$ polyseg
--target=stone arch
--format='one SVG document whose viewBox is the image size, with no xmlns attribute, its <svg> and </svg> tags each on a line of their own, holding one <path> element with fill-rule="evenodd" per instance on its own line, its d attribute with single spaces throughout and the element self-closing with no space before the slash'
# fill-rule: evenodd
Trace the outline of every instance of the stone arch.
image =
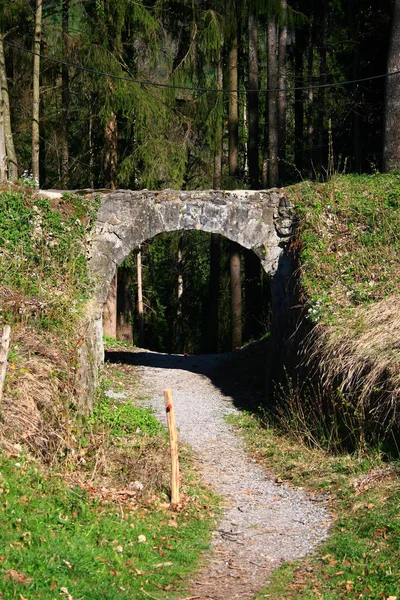
<svg viewBox="0 0 400 600">
<path fill-rule="evenodd" d="M 271 340 L 274 350 L 271 354 L 271 364 L 266 365 L 267 373 L 273 373 L 282 353 L 286 352 L 284 330 L 290 330 L 288 309 L 292 303 L 291 283 L 293 271 L 292 260 L 287 251 L 295 223 L 292 206 L 283 191 L 274 189 L 265 191 L 182 191 L 167 190 L 155 192 L 123 190 L 100 194 L 101 201 L 92 237 L 89 241 L 89 268 L 95 283 L 93 298 L 89 304 L 82 334 L 82 341 L 78 351 L 78 364 L 76 379 L 80 411 L 85 412 L 91 409 L 98 380 L 98 373 L 104 359 L 102 315 L 102 308 L 117 266 L 135 249 L 143 243 L 161 233 L 179 230 L 199 230 L 210 233 L 217 233 L 256 253 L 266 273 L 271 276 L 272 304 Z"/>
<path fill-rule="evenodd" d="M 96 299 L 99 306 L 104 302 L 116 268 L 128 255 L 145 241 L 161 233 L 182 230 L 199 230 L 210 233 L 217 233 L 256 253 L 266 273 L 272 276 L 277 273 L 284 248 L 291 236 L 293 227 L 293 219 L 291 206 L 285 195 L 276 190 L 264 191 L 180 191 L 166 190 L 157 192 L 121 190 L 104 195 L 99 210 L 91 244 L 90 269 L 96 283 Z"/>
</svg>

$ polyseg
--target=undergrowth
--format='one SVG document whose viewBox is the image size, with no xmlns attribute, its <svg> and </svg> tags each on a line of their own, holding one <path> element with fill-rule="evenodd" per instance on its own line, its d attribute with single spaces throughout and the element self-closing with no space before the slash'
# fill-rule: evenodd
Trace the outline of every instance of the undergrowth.
<svg viewBox="0 0 400 600">
<path fill-rule="evenodd" d="M 9 190 L 0 194 L 0 279 L 1 321 L 10 323 L 19 322 L 33 324 L 41 328 L 64 331 L 67 324 L 72 329 L 90 292 L 90 284 L 88 276 L 86 238 L 94 216 L 97 204 L 95 200 L 70 195 L 61 200 L 51 202 L 26 192 Z"/>
<path fill-rule="evenodd" d="M 387 174 L 335 176 L 326 184 L 302 183 L 287 190 L 295 205 L 299 222 L 297 238 L 291 248 L 298 260 L 300 304 L 304 307 L 295 325 L 304 337 L 298 347 L 297 361 L 302 367 L 302 382 L 290 380 L 279 395 L 277 403 L 280 419 L 286 430 L 296 430 L 308 443 L 328 449 L 361 451 L 368 446 L 383 446 L 398 454 L 400 426 L 400 332 L 400 271 L 399 267 L 400 235 L 400 173 Z"/>
<path fill-rule="evenodd" d="M 299 223 L 299 237 L 296 248 L 300 255 L 301 282 L 309 307 L 309 319 L 316 322 L 333 323 L 348 311 L 360 305 L 379 301 L 393 294 L 398 294 L 400 287 L 400 271 L 398 267 L 398 256 L 400 249 L 400 173 L 391 174 L 357 175 L 336 176 L 327 184 L 313 184 L 306 182 L 287 189 L 288 193 L 295 205 Z"/>
</svg>

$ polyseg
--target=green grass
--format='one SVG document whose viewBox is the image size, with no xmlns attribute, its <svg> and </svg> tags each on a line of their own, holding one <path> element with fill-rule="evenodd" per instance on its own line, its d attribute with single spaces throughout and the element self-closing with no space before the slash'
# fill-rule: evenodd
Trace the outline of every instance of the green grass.
<svg viewBox="0 0 400 600">
<path fill-rule="evenodd" d="M 52 207 L 50 201 L 31 196 L 31 191 L 26 192 L 12 191 L 0 193 L 0 278 L 4 299 L 2 303 L 2 321 L 11 323 L 17 321 L 28 322 L 44 329 L 64 331 L 66 323 L 74 323 L 90 293 L 86 248 L 86 235 L 92 224 L 97 205 L 96 201 L 70 195 L 59 202 L 58 208 Z"/>
<path fill-rule="evenodd" d="M 0 593 L 5 600 L 26 598 L 31 599 L 53 599 L 62 596 L 64 587 L 74 599 L 101 600 L 143 599 L 148 597 L 142 589 L 158 598 L 167 598 L 170 594 L 160 590 L 170 589 L 195 567 L 200 552 L 206 549 L 210 526 L 210 510 L 201 510 L 201 502 L 208 502 L 204 495 L 195 503 L 190 503 L 182 513 L 172 513 L 168 510 L 141 508 L 132 511 L 115 503 L 103 503 L 91 498 L 87 492 L 78 487 L 68 487 L 60 477 L 44 475 L 33 463 L 0 456 L 0 512 L 2 526 L 0 530 Z M 139 543 L 139 536 L 145 536 L 146 541 Z"/>
<path fill-rule="evenodd" d="M 103 426 L 114 436 L 124 436 L 132 434 L 138 434 L 150 436 L 158 434 L 164 429 L 151 411 L 135 406 L 130 402 L 115 401 L 102 395 L 100 400 L 96 403 L 92 414 L 89 419 L 90 423 Z"/>
<path fill-rule="evenodd" d="M 230 415 L 229 420 L 238 427 L 247 442 L 251 453 L 281 480 L 304 487 L 313 493 L 329 494 L 328 508 L 334 518 L 330 538 L 320 546 L 315 555 L 304 560 L 288 564 L 272 573 L 270 586 L 257 596 L 257 600 L 264 598 L 277 599 L 277 598 L 315 600 L 352 599 L 379 600 L 400 595 L 400 482 L 398 469 L 383 462 L 379 455 L 358 455 L 343 454 L 335 456 L 319 450 L 308 448 L 289 437 L 280 435 L 271 427 L 265 428 L 257 418 L 248 414 L 237 417 Z M 362 482 L 368 482 L 368 473 L 383 473 L 364 486 Z"/>
<path fill-rule="evenodd" d="M 400 249 L 400 173 L 386 174 L 336 176 L 326 184 L 301 183 L 286 190 L 294 203 L 299 220 L 299 237 L 296 247 L 300 257 L 303 289 L 308 303 L 310 321 L 333 322 L 340 316 L 360 305 L 377 301 L 399 291 L 400 287 L 400 271 L 398 267 L 398 256 Z"/>
<path fill-rule="evenodd" d="M 201 484 L 188 449 L 182 446 L 180 450 L 181 476 L 181 504 L 176 511 L 169 507 L 169 447 L 165 429 L 156 419 L 151 410 L 134 405 L 141 401 L 137 389 L 137 373 L 126 365 L 108 364 L 106 368 L 107 383 L 113 390 L 123 377 L 128 398 L 123 401 L 106 398 L 101 390 L 92 416 L 70 434 L 70 453 L 57 459 L 53 469 L 46 468 L 27 454 L 9 456 L 0 453 L 0 599 L 53 600 L 60 597 L 76 600 L 125 600 L 153 598 L 162 600 L 176 597 L 188 577 L 198 567 L 200 554 L 207 550 L 218 507 L 218 499 Z"/>
</svg>

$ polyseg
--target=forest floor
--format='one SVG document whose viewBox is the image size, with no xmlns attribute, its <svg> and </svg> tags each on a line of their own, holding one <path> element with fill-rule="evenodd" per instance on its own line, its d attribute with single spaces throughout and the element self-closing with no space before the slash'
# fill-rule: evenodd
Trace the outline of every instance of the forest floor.
<svg viewBox="0 0 400 600">
<path fill-rule="evenodd" d="M 165 355 L 137 349 L 130 351 L 108 352 L 108 360 L 112 363 L 120 363 L 139 374 L 143 392 L 150 399 L 142 401 L 154 409 L 160 420 L 165 421 L 163 390 L 171 387 L 180 439 L 193 448 L 204 479 L 223 500 L 224 510 L 214 534 L 210 553 L 203 557 L 203 566 L 188 586 L 187 597 L 206 600 L 250 599 L 265 586 L 272 570 L 284 562 L 304 557 L 327 536 L 330 520 L 325 504 L 326 496 L 320 493 L 309 494 L 284 484 L 266 471 L 246 453 L 243 442 L 225 418 L 229 415 L 239 414 L 238 406 L 242 405 L 243 397 L 232 377 L 227 379 L 225 367 L 229 355 L 185 356 Z"/>
</svg>

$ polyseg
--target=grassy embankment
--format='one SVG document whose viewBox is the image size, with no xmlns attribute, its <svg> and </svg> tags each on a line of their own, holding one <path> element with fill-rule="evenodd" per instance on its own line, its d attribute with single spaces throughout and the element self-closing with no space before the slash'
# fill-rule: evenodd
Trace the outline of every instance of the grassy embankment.
<svg viewBox="0 0 400 600">
<path fill-rule="evenodd" d="M 289 190 L 299 216 L 299 236 L 292 249 L 298 253 L 304 319 L 315 324 L 302 355 L 311 365 L 312 381 L 299 387 L 293 380 L 281 389 L 274 412 L 258 412 L 231 419 L 240 429 L 248 443 L 250 450 L 277 478 L 305 488 L 312 493 L 329 493 L 328 505 L 334 517 L 330 538 L 311 558 L 284 566 L 273 574 L 270 586 L 256 598 L 295 598 L 332 600 L 338 598 L 379 600 L 400 599 L 400 482 L 399 478 L 400 300 L 400 175 L 340 176 L 324 185 L 303 183 Z"/>
<path fill-rule="evenodd" d="M 196 566 L 200 554 L 207 546 L 213 522 L 215 502 L 210 493 L 201 486 L 189 455 L 183 455 L 183 487 L 182 504 L 178 510 L 171 511 L 168 500 L 168 445 L 164 429 L 150 412 L 135 405 L 138 394 L 135 381 L 117 366 L 109 366 L 106 384 L 114 390 L 121 384 L 130 391 L 126 400 L 111 400 L 101 391 L 92 417 L 84 419 L 77 414 L 74 381 L 77 349 L 81 338 L 80 329 L 90 291 L 88 278 L 85 241 L 95 209 L 95 200 L 76 197 L 50 203 L 24 191 L 13 188 L 0 194 L 0 324 L 9 323 L 12 327 L 12 339 L 0 423 L 0 598 L 23 600 L 63 598 L 70 600 L 172 598 L 184 579 Z"/>
</svg>

